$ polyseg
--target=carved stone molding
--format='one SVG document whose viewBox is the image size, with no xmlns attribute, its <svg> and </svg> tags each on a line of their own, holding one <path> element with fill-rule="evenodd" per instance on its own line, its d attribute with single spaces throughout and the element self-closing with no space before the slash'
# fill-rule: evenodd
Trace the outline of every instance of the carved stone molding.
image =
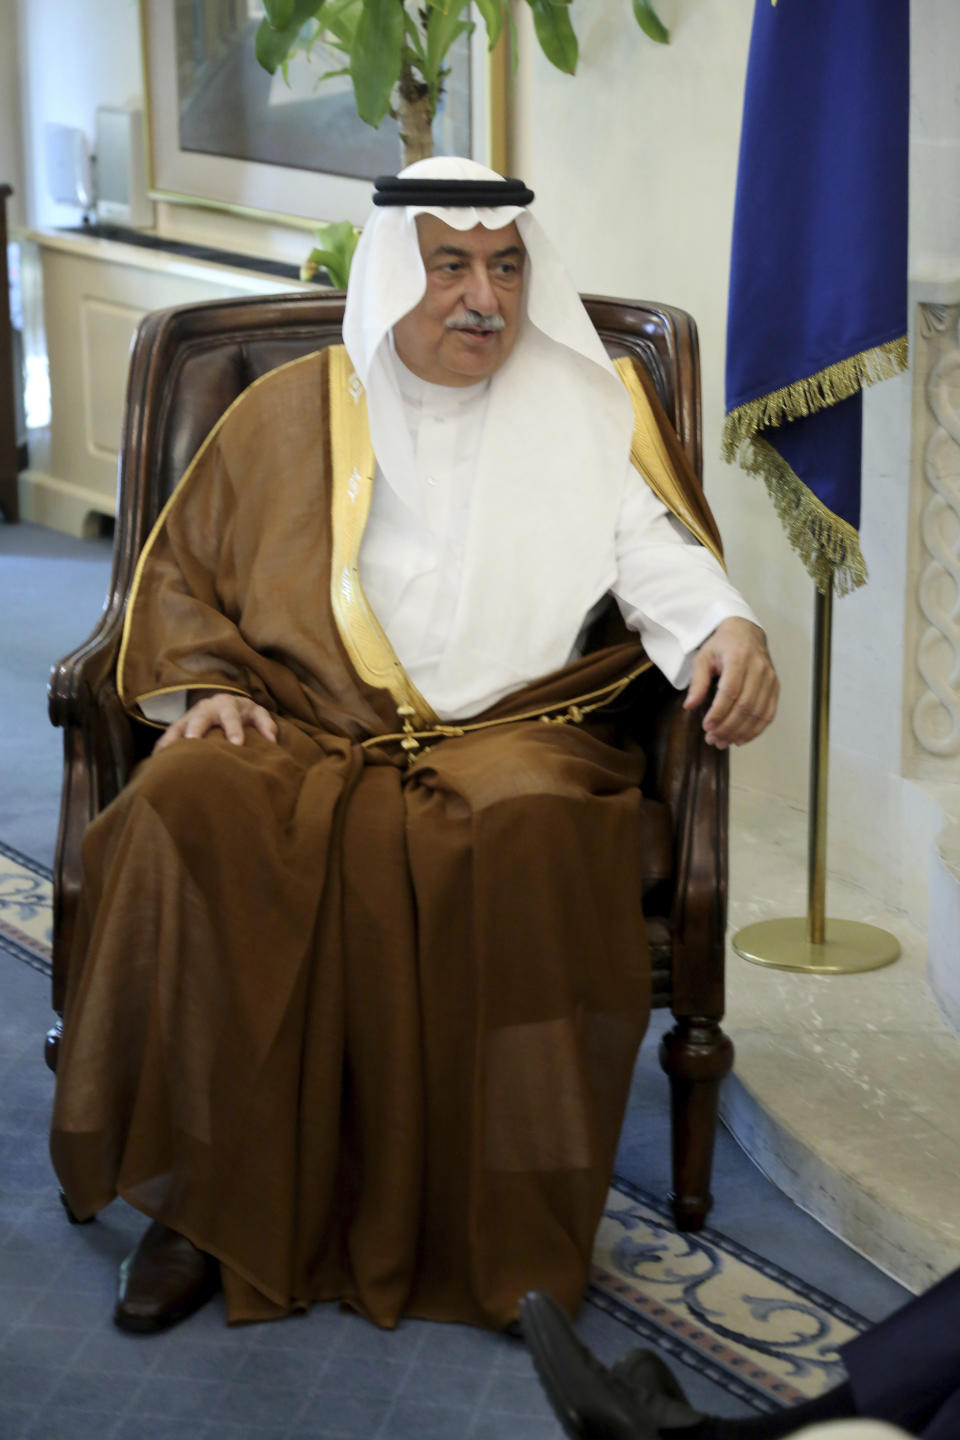
<svg viewBox="0 0 960 1440">
<path fill-rule="evenodd" d="M 924 547 L 916 597 L 926 624 L 920 627 L 916 651 L 916 667 L 924 684 L 911 712 L 913 733 L 920 746 L 930 755 L 944 757 L 960 756 L 960 337 L 958 333 L 960 306 L 921 305 L 916 339 L 937 349 L 926 382 L 926 440 L 923 451 L 924 491 L 919 529 Z"/>
<path fill-rule="evenodd" d="M 920 304 L 919 313 L 918 334 L 924 339 L 929 339 L 934 333 L 944 331 L 949 323 L 950 307 L 943 304 L 930 304 Z"/>
</svg>

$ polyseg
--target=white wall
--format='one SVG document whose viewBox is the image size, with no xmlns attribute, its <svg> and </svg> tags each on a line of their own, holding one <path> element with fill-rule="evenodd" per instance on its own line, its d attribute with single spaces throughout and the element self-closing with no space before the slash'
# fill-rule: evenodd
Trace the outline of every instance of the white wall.
<svg viewBox="0 0 960 1440">
<path fill-rule="evenodd" d="M 141 55 L 137 4 L 130 0 L 16 0 L 20 33 L 21 104 L 26 175 L 27 213 L 31 226 L 73 225 L 79 222 L 80 211 L 48 200 L 43 161 L 43 123 L 48 120 L 83 128 L 92 147 L 95 134 L 95 113 L 98 105 L 121 105 L 142 92 Z M 0 0 L 6 8 L 13 8 L 15 0 Z"/>
<path fill-rule="evenodd" d="M 960 6 L 940 0 L 911 0 L 911 36 L 913 77 L 911 128 L 911 271 L 914 276 L 932 279 L 956 278 L 960 256 L 960 70 Z"/>
<path fill-rule="evenodd" d="M 95 112 L 99 105 L 120 105 L 143 98 L 143 66 L 138 0 L 35 0 L 0 0 L 0 16 L 6 11 L 19 18 L 22 91 L 20 104 L 27 201 L 24 210 L 30 225 L 38 228 L 79 224 L 81 212 L 48 199 L 44 165 L 43 123 L 53 121 L 82 128 L 92 148 L 95 141 Z M 160 234 L 248 253 L 264 253 L 299 265 L 310 246 L 303 230 L 273 225 L 268 227 L 221 211 L 162 203 L 157 205 L 157 228 Z M 0 121 L 4 95 L 3 72 L 0 68 Z M 16 57 L 11 53 L 9 63 L 16 75 Z M 7 61 L 6 53 L 0 59 L 0 67 Z"/>
</svg>

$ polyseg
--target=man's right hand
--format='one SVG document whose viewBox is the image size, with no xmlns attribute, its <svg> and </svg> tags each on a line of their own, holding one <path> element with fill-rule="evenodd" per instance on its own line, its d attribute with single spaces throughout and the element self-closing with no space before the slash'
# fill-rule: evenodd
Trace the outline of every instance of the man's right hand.
<svg viewBox="0 0 960 1440">
<path fill-rule="evenodd" d="M 277 724 L 270 712 L 246 697 L 224 692 L 216 692 L 191 706 L 181 718 L 170 725 L 154 747 L 155 753 L 182 739 L 200 738 L 214 728 L 220 728 L 232 744 L 243 745 L 245 727 L 249 726 L 255 729 L 269 741 L 275 743 L 277 735 Z"/>
</svg>

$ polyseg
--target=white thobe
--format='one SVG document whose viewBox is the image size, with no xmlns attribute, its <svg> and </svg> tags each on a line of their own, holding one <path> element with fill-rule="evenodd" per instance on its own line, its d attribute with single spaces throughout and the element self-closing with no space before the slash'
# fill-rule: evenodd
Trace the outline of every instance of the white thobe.
<svg viewBox="0 0 960 1440">
<path fill-rule="evenodd" d="M 458 604 L 474 487 L 483 480 L 475 474 L 489 382 L 462 388 L 434 385 L 416 377 L 394 356 L 422 489 L 420 515 L 403 503 L 378 472 L 359 558 L 360 580 L 368 599 L 410 678 L 441 719 L 464 718 L 486 709 L 506 692 L 491 688 L 481 666 L 471 670 L 469 691 L 449 683 L 445 665 Z M 611 588 L 628 626 L 639 634 L 651 659 L 679 689 L 689 682 L 694 652 L 723 619 L 736 616 L 760 623 L 714 557 L 671 515 L 628 460 L 615 542 L 617 575 Z M 575 656 L 557 655 L 556 668 Z"/>
</svg>

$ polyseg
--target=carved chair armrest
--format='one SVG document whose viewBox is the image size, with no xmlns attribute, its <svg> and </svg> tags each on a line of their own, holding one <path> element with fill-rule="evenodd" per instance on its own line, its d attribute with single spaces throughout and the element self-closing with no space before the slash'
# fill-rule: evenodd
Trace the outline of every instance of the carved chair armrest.
<svg viewBox="0 0 960 1440">
<path fill-rule="evenodd" d="M 721 1018 L 724 1008 L 724 970 L 727 890 L 729 753 L 706 744 L 701 720 L 707 704 L 693 711 L 683 710 L 684 693 L 670 690 L 649 717 L 644 742 L 650 768 L 649 780 L 652 791 L 669 805 L 674 826 L 675 872 L 672 924 L 673 962 L 671 1007 L 675 1015 Z"/>
<path fill-rule="evenodd" d="M 100 622 L 89 638 L 52 667 L 48 688 L 50 721 L 63 730 L 64 773 L 59 831 L 54 866 L 53 909 L 53 1009 L 62 1011 L 67 969 L 81 886 L 81 841 L 87 825 L 124 786 L 136 760 L 132 723 L 121 705 L 114 681 L 115 658 L 119 647 L 121 608 L 108 605 Z"/>
<path fill-rule="evenodd" d="M 92 698 L 112 675 L 120 644 L 123 614 L 122 601 L 115 603 L 115 597 L 111 595 L 96 626 L 86 640 L 52 665 L 48 683 L 48 703 L 51 723 L 58 728 L 71 723 L 82 723 Z"/>
</svg>

